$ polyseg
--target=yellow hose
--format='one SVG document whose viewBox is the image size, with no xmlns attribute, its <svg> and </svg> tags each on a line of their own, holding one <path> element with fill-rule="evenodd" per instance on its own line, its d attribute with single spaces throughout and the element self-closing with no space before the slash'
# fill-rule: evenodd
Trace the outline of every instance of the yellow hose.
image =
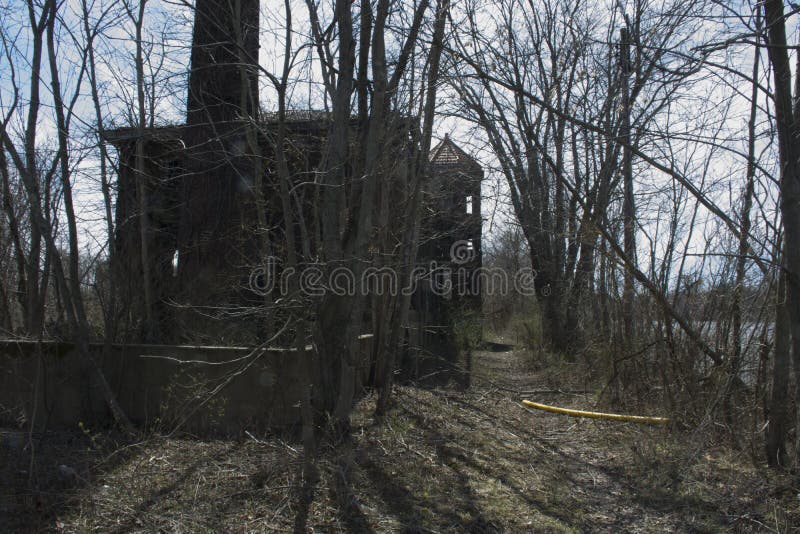
<svg viewBox="0 0 800 534">
<path fill-rule="evenodd" d="M 665 423 L 669 421 L 669 418 L 639 416 L 605 413 L 577 410 L 562 408 L 541 404 L 526 400 L 521 401 L 523 405 L 550 412 L 568 415 L 575 417 L 582 417 L 642 423 L 653 424 Z"/>
</svg>

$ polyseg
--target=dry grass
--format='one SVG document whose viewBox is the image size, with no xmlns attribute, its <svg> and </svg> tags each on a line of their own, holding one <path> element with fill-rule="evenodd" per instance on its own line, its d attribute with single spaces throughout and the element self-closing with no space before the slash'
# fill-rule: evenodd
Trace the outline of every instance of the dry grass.
<svg viewBox="0 0 800 534">
<path fill-rule="evenodd" d="M 298 445 L 275 438 L 229 440 L 155 439 L 110 454 L 101 452 L 118 448 L 112 443 L 94 443 L 85 437 L 40 455 L 37 470 L 43 473 L 61 463 L 75 465 L 81 479 L 73 483 L 39 480 L 48 488 L 15 496 L 6 514 L 7 530 L 210 532 L 214 531 L 281 532 L 296 530 L 313 532 L 647 532 L 792 531 L 800 522 L 800 491 L 787 475 L 776 475 L 724 449 L 711 448 L 693 456 L 678 431 L 610 422 L 580 420 L 523 409 L 510 389 L 526 390 L 553 387 L 583 387 L 567 369 L 553 376 L 531 371 L 530 358 L 522 352 L 476 353 L 473 386 L 469 391 L 399 387 L 393 411 L 378 425 L 371 417 L 372 398 L 363 399 L 353 416 L 353 442 L 320 451 L 318 482 L 303 481 L 300 472 L 302 452 Z M 593 405 L 589 396 L 551 395 L 532 399 L 560 405 L 585 408 Z"/>
</svg>

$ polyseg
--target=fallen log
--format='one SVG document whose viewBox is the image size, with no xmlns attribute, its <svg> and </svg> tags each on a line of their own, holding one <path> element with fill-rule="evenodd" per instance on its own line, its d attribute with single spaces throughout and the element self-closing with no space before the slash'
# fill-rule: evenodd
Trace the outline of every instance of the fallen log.
<svg viewBox="0 0 800 534">
<path fill-rule="evenodd" d="M 526 406 L 549 412 L 562 414 L 577 417 L 633 422 L 649 424 L 659 424 L 668 422 L 669 418 L 628 415 L 594 412 L 555 407 L 526 400 L 522 400 L 521 403 Z"/>
</svg>

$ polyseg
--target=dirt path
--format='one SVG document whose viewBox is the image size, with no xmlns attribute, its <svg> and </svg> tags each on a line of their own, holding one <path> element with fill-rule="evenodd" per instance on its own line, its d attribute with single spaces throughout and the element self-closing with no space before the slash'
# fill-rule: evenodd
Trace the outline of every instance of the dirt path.
<svg viewBox="0 0 800 534">
<path fill-rule="evenodd" d="M 767 508 L 757 509 L 752 486 L 741 484 L 745 480 L 758 485 L 759 475 L 743 465 L 730 466 L 729 459 L 707 455 L 697 469 L 675 470 L 661 463 L 659 450 L 673 443 L 665 429 L 622 423 L 577 419 L 524 409 L 519 405 L 520 395 L 510 392 L 554 389 L 531 369 L 523 352 L 482 352 L 475 355 L 473 387 L 467 392 L 402 388 L 394 419 L 382 429 L 374 429 L 361 439 L 357 454 L 359 469 L 354 485 L 370 509 L 387 511 L 391 518 L 375 529 L 422 531 L 530 532 L 696 532 L 730 530 L 755 531 L 777 527 Z M 568 407 L 592 409 L 591 397 L 550 393 L 530 399 Z M 792 523 L 790 517 L 783 517 L 785 528 Z"/>
<path fill-rule="evenodd" d="M 532 372 L 526 352 L 476 352 L 472 387 L 465 392 L 450 388 L 430 389 L 406 386 L 398 388 L 395 408 L 380 426 L 370 418 L 375 399 L 364 399 L 354 414 L 354 441 L 349 447 L 322 450 L 320 481 L 311 485 L 299 479 L 301 452 L 298 446 L 277 439 L 201 441 L 185 439 L 157 440 L 88 467 L 80 474 L 87 482 L 65 492 L 52 516 L 39 526 L 71 531 L 287 532 L 298 529 L 307 532 L 651 532 L 790 531 L 800 523 L 797 489 L 784 479 L 768 479 L 746 461 L 719 451 L 705 451 L 694 466 L 676 465 L 672 449 L 682 440 L 663 429 L 620 423 L 577 419 L 523 409 L 512 390 L 552 389 L 542 373 Z M 575 408 L 592 408 L 590 396 L 550 394 L 531 399 Z M 576 376 L 571 385 L 581 385 Z"/>
</svg>

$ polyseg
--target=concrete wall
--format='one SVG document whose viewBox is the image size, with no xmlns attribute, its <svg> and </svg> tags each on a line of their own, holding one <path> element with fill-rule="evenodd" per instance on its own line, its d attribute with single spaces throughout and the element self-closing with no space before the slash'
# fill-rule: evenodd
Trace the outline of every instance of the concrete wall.
<svg viewBox="0 0 800 534">
<path fill-rule="evenodd" d="M 300 418 L 302 356 L 292 349 L 264 349 L 255 353 L 248 347 L 226 347 L 149 345 L 113 345 L 104 353 L 102 345 L 96 344 L 91 346 L 95 360 L 99 362 L 123 409 L 136 424 L 147 426 L 159 426 L 169 430 L 176 421 L 188 419 L 183 429 L 198 433 L 236 433 L 245 430 L 255 431 L 295 425 Z M 72 344 L 50 342 L 0 341 L 0 425 L 23 425 L 32 420 L 38 429 L 77 428 L 80 421 L 88 426 L 109 424 L 110 415 L 96 386 L 91 369 L 84 368 Z M 363 380 L 368 370 L 372 336 L 366 335 L 359 338 Z M 246 367 L 206 404 L 201 403 L 208 392 L 221 385 L 234 373 Z"/>
</svg>

